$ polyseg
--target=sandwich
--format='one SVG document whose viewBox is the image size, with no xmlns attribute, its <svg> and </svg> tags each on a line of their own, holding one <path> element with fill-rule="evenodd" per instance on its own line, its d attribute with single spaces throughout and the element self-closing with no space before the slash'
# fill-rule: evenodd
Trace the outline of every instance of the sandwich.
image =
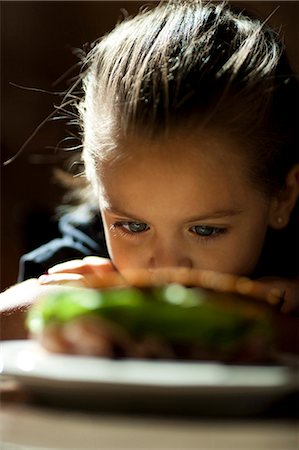
<svg viewBox="0 0 299 450">
<path fill-rule="evenodd" d="M 116 358 L 176 359 L 183 360 L 220 361 L 228 363 L 255 363 L 271 361 L 274 338 L 274 333 L 271 313 L 273 304 L 280 300 L 273 295 L 266 297 L 262 286 L 247 279 L 198 271 L 168 270 L 157 273 L 152 273 L 145 271 L 135 271 L 120 275 L 109 274 L 107 280 L 101 279 L 80 287 L 62 287 L 55 292 L 44 297 L 28 312 L 27 323 L 32 338 L 37 340 L 49 352 Z"/>
</svg>

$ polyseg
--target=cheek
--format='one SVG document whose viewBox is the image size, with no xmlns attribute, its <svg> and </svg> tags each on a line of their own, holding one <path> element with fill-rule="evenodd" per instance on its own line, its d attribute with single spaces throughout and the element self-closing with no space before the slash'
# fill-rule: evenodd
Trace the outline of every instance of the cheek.
<svg viewBox="0 0 299 450">
<path fill-rule="evenodd" d="M 267 227 L 265 227 L 246 229 L 246 227 L 238 232 L 233 233 L 224 241 L 212 249 L 208 249 L 203 253 L 201 255 L 201 260 L 204 261 L 204 267 L 205 269 L 241 275 L 250 275 L 254 270 L 257 264 L 261 254 L 264 242 Z"/>
<path fill-rule="evenodd" d="M 238 231 L 234 237 L 234 239 L 231 244 L 232 252 L 232 257 L 236 262 L 231 264 L 236 272 L 242 275 L 250 275 L 254 270 L 257 264 L 263 249 L 266 234 L 268 227 L 268 206 L 256 208 L 254 213 L 251 209 L 251 213 L 238 229 Z"/>
<path fill-rule="evenodd" d="M 106 241 L 110 258 L 115 266 L 118 270 L 134 268 L 139 267 L 143 267 L 145 254 L 144 249 L 137 245 L 133 245 L 133 242 L 128 241 L 124 239 L 121 239 L 113 234 L 114 233 L 109 230 L 109 226 L 104 224 L 104 228 Z"/>
<path fill-rule="evenodd" d="M 134 268 L 141 268 L 145 267 L 144 261 L 146 257 L 144 253 L 144 249 L 141 249 L 135 246 L 129 245 L 120 240 L 110 238 L 109 253 L 112 261 L 115 267 L 119 270 Z"/>
<path fill-rule="evenodd" d="M 200 269 L 211 270 L 226 273 L 249 276 L 254 271 L 259 259 L 264 245 L 265 235 L 268 227 L 266 217 L 263 213 L 258 216 L 251 214 L 239 223 L 236 223 L 228 233 L 222 237 L 216 239 L 206 244 L 194 246 L 192 250 L 192 259 L 196 267 Z"/>
</svg>

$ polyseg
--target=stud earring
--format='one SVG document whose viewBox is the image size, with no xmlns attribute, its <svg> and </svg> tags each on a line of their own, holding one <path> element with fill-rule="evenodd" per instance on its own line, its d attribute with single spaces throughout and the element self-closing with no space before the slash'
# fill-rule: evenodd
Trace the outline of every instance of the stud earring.
<svg viewBox="0 0 299 450">
<path fill-rule="evenodd" d="M 283 218 L 279 216 L 277 219 L 278 224 L 282 224 L 283 220 Z"/>
</svg>

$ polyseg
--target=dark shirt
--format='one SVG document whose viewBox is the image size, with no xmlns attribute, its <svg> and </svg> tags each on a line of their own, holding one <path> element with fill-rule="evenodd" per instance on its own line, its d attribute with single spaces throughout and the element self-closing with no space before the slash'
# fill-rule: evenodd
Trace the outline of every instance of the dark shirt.
<svg viewBox="0 0 299 450">
<path fill-rule="evenodd" d="M 59 223 L 59 227 L 60 236 L 36 249 L 22 256 L 20 260 L 18 281 L 20 282 L 29 278 L 34 278 L 46 273 L 48 269 L 54 265 L 70 260 L 92 255 L 96 256 L 109 257 L 105 241 L 102 222 L 99 214 L 92 214 L 87 211 L 82 211 L 78 214 L 67 214 L 60 219 Z"/>
<path fill-rule="evenodd" d="M 20 260 L 20 265 L 18 281 L 22 281 L 26 279 L 39 276 L 47 271 L 49 267 L 59 263 L 74 259 L 92 255 L 110 258 L 106 246 L 102 222 L 99 214 L 95 212 L 91 212 L 87 209 L 83 208 L 75 214 L 67 214 L 60 219 L 59 226 L 61 236 L 42 246 L 24 255 Z M 288 226 L 282 230 L 275 230 L 269 229 L 267 234 L 263 251 L 254 273 L 251 274 L 252 279 L 267 276 L 274 276 L 294 279 L 298 278 L 298 208 L 295 208 Z"/>
</svg>

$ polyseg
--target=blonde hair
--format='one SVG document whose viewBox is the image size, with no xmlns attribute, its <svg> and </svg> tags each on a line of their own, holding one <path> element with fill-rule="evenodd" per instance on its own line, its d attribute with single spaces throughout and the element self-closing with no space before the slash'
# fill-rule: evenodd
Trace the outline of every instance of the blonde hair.
<svg viewBox="0 0 299 450">
<path fill-rule="evenodd" d="M 93 184 L 103 161 L 119 157 L 121 151 L 118 141 L 129 132 L 142 132 L 151 137 L 170 131 L 175 127 L 191 121 L 198 126 L 221 125 L 237 133 L 252 144 L 252 179 L 264 190 L 270 190 L 282 185 L 287 172 L 296 160 L 296 95 L 298 84 L 285 56 L 278 34 L 259 21 L 231 8 L 224 3 L 205 3 L 199 0 L 175 0 L 162 3 L 155 7 L 143 10 L 135 17 L 124 20 L 110 33 L 98 41 L 87 57 L 85 64 L 87 68 L 83 80 L 84 97 L 78 106 L 82 130 L 83 154 L 87 179 Z"/>
</svg>

